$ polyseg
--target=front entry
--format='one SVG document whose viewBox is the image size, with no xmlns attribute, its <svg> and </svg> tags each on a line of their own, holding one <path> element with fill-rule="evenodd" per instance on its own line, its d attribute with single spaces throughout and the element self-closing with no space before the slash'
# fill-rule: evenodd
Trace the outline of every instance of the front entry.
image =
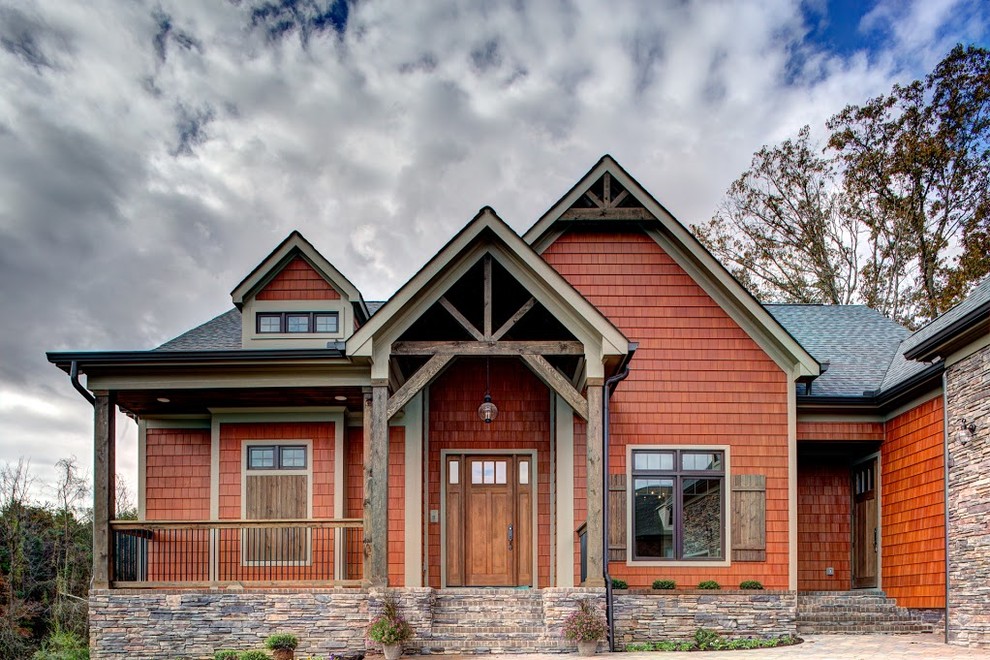
<svg viewBox="0 0 990 660">
<path fill-rule="evenodd" d="M 852 550 L 853 588 L 876 588 L 878 583 L 879 529 L 878 504 L 877 461 L 875 457 L 854 465 L 852 471 L 853 514 L 852 529 Z"/>
<path fill-rule="evenodd" d="M 533 584 L 534 473 L 531 454 L 475 455 L 446 455 L 445 463 L 446 529 L 446 586 L 529 586 Z"/>
</svg>

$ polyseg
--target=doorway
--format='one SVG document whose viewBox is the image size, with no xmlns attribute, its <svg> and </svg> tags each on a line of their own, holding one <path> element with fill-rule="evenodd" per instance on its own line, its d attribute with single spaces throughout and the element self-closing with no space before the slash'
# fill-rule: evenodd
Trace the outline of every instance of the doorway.
<svg viewBox="0 0 990 660">
<path fill-rule="evenodd" d="M 480 586 L 503 587 L 532 586 L 534 581 L 535 475 L 534 457 L 531 453 L 481 454 L 450 454 L 444 455 L 444 468 L 446 560 L 446 586 Z"/>
<path fill-rule="evenodd" d="M 879 489 L 877 469 L 878 461 L 875 455 L 853 465 L 851 474 L 852 508 L 852 588 L 878 588 L 880 535 L 879 524 Z"/>
</svg>

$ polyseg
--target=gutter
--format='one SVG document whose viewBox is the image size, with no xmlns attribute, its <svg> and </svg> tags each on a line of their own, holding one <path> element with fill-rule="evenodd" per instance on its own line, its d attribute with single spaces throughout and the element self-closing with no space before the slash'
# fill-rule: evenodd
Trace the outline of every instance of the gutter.
<svg viewBox="0 0 990 660">
<path fill-rule="evenodd" d="M 631 342 L 627 355 L 624 359 L 619 372 L 605 381 L 603 391 L 603 482 L 602 486 L 603 494 L 603 505 L 602 509 L 603 525 L 602 543 L 603 547 L 603 574 L 606 590 L 606 616 L 608 627 L 608 636 L 609 652 L 615 652 L 614 641 L 615 635 L 613 609 L 613 594 L 612 583 L 609 571 L 609 545 L 608 541 L 609 519 L 609 509 L 608 505 L 609 491 L 608 487 L 609 473 L 609 452 L 610 402 L 611 394 L 622 380 L 628 377 L 630 371 L 629 364 L 638 346 L 637 342 Z"/>
<path fill-rule="evenodd" d="M 944 365 L 943 361 L 937 361 L 905 380 L 886 390 L 875 390 L 865 391 L 862 396 L 830 396 L 798 395 L 797 400 L 798 407 L 810 410 L 819 407 L 858 409 L 863 410 L 889 409 L 905 396 L 912 394 L 914 390 L 931 382 L 944 372 Z"/>
<path fill-rule="evenodd" d="M 311 349 L 236 349 L 205 351 L 124 351 L 98 352 L 50 352 L 46 354 L 48 361 L 69 373 L 72 364 L 95 365 L 175 364 L 214 361 L 274 361 L 324 359 L 338 359 L 345 358 L 344 351 L 334 343 L 325 348 Z"/>
<path fill-rule="evenodd" d="M 78 362 L 74 359 L 71 363 L 69 373 L 70 381 L 73 386 L 91 405 L 95 406 L 96 402 L 95 396 L 79 382 Z"/>
<path fill-rule="evenodd" d="M 981 323 L 985 321 L 990 310 L 990 303 L 985 303 L 943 328 L 905 352 L 905 358 L 914 360 L 926 357 L 941 345 L 966 332 L 975 328 Z"/>
</svg>

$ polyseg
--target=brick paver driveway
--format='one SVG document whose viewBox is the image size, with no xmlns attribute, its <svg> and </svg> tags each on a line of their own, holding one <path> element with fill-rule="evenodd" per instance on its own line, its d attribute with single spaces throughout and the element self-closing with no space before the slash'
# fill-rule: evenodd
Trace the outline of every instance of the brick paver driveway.
<svg viewBox="0 0 990 660">
<path fill-rule="evenodd" d="M 713 652 L 689 652 L 599 654 L 595 657 L 604 659 L 611 656 L 611 660 L 669 660 L 760 660 L 764 658 L 771 660 L 856 660 L 870 658 L 923 658 L 927 660 L 936 660 L 946 658 L 990 658 L 990 649 L 968 649 L 944 644 L 938 635 L 804 635 L 804 643 L 784 648 Z M 498 656 L 499 660 L 562 660 L 565 655 L 541 655 Z M 478 656 L 461 656 L 476 660 Z"/>
</svg>

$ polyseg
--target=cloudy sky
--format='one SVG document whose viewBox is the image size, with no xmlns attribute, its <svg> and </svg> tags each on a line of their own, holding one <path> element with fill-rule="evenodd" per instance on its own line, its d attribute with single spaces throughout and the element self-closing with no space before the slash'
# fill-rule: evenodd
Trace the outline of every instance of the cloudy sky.
<svg viewBox="0 0 990 660">
<path fill-rule="evenodd" d="M 102 0 L 0 0 L 0 463 L 30 457 L 42 496 L 56 459 L 73 454 L 91 468 L 91 408 L 44 357 L 45 350 L 148 349 L 230 308 L 229 292 L 292 228 L 300 230 L 371 299 L 385 299 L 482 206 L 489 205 L 521 233 L 605 153 L 611 153 L 684 223 L 704 221 L 759 147 L 791 136 L 805 123 L 818 128 L 831 113 L 925 74 L 956 42 L 988 43 L 990 7 L 978 0 L 633 1 L 503 0 L 454 2 L 271 0 L 186 1 Z M 120 423 L 120 471 L 135 484 L 136 427 Z"/>
</svg>

